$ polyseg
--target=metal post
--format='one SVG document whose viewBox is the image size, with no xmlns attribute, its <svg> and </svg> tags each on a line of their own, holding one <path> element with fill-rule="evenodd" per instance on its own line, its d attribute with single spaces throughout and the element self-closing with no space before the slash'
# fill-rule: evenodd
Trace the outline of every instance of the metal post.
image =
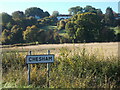
<svg viewBox="0 0 120 90">
<path fill-rule="evenodd" d="M 50 71 L 50 63 L 47 63 L 47 74 L 48 72 L 47 81 L 47 86 L 49 89 L 50 83 L 49 83 Z M 49 49 L 47 53 L 50 54 L 50 50 Z"/>
<path fill-rule="evenodd" d="M 30 71 L 31 67 L 30 69 L 30 64 L 28 64 L 28 85 L 30 85 Z M 29 51 L 29 55 L 31 55 L 31 51 Z"/>
</svg>

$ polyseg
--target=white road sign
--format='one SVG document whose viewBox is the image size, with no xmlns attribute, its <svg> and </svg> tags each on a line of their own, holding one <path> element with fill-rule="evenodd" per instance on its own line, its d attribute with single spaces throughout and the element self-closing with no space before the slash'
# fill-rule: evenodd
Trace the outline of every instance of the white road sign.
<svg viewBox="0 0 120 90">
<path fill-rule="evenodd" d="M 27 55 L 26 58 L 26 63 L 29 64 L 42 63 L 50 63 L 54 62 L 54 55 L 50 54 L 51 55 Z"/>
</svg>

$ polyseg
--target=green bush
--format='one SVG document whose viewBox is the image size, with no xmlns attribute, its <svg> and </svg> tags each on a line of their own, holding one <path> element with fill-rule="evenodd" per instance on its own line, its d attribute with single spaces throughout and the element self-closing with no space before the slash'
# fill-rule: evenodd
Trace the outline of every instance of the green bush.
<svg viewBox="0 0 120 90">
<path fill-rule="evenodd" d="M 120 88 L 120 77 L 119 79 L 120 74 L 119 69 L 120 71 L 120 64 L 117 64 L 120 62 L 118 58 L 116 57 L 108 57 L 106 58 L 98 57 L 94 54 L 91 54 L 87 53 L 86 49 L 84 48 L 80 50 L 76 51 L 72 49 L 65 48 L 61 48 L 60 51 L 59 55 L 56 57 L 55 56 L 55 61 L 52 65 L 51 63 L 50 74 L 50 88 Z M 6 88 L 8 84 L 15 84 L 10 87 L 20 87 L 24 88 L 27 87 L 27 65 L 25 62 L 25 55 L 26 57 L 27 53 L 16 52 L 14 53 L 3 53 L 3 58 L 2 62 L 3 68 L 3 87 L 6 86 Z M 47 75 L 46 64 L 32 64 L 31 67 L 31 87 L 34 87 L 47 88 Z"/>
</svg>

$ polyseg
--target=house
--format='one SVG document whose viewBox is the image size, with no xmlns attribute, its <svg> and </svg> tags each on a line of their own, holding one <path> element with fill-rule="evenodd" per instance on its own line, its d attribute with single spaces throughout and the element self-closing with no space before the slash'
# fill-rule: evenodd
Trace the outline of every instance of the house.
<svg viewBox="0 0 120 90">
<path fill-rule="evenodd" d="M 37 20 L 41 18 L 40 17 L 36 15 L 35 16 L 35 17 Z"/>
<path fill-rule="evenodd" d="M 61 14 L 57 16 L 57 19 L 60 20 L 68 19 L 72 17 L 72 15 L 69 15 Z"/>
<path fill-rule="evenodd" d="M 114 16 L 116 20 L 120 19 L 120 13 L 115 13 L 117 12 L 113 11 Z"/>
<path fill-rule="evenodd" d="M 38 19 L 42 19 L 38 16 L 37 15 L 33 16 L 29 16 L 30 18 L 34 18 L 38 20 Z"/>
<path fill-rule="evenodd" d="M 120 19 L 120 13 L 117 13 L 115 16 L 115 18 L 116 20 Z"/>
</svg>

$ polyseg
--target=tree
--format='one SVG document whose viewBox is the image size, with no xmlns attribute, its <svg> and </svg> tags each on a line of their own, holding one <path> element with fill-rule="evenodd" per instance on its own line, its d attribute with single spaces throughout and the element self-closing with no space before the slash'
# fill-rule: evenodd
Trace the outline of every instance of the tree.
<svg viewBox="0 0 120 90">
<path fill-rule="evenodd" d="M 69 10 L 68 10 L 70 15 L 74 15 L 78 13 L 78 12 L 81 13 L 83 12 L 83 8 L 79 6 L 74 7 L 69 8 Z"/>
<path fill-rule="evenodd" d="M 55 43 L 54 40 L 54 31 L 53 30 L 49 30 L 47 31 L 46 32 L 46 43 L 50 43 L 48 44 L 53 43 L 51 44 Z"/>
<path fill-rule="evenodd" d="M 22 43 L 23 41 L 23 36 L 22 35 L 23 29 L 17 25 L 15 25 L 10 29 L 12 30 L 8 30 L 4 29 L 2 33 L 2 43 L 5 44 L 9 44 Z"/>
<path fill-rule="evenodd" d="M 108 7 L 106 10 L 105 17 L 105 21 L 106 25 L 110 26 L 114 26 L 115 20 L 112 8 Z"/>
<path fill-rule="evenodd" d="M 36 37 L 37 35 L 36 40 L 37 41 L 40 43 L 45 43 L 46 41 L 46 31 L 42 29 L 38 30 L 39 31 L 35 34 L 37 34 Z"/>
<path fill-rule="evenodd" d="M 27 42 L 34 42 L 38 40 L 36 40 L 38 28 L 34 25 L 30 27 L 30 26 L 27 27 L 25 31 L 23 31 L 23 39 Z"/>
<path fill-rule="evenodd" d="M 96 9 L 96 14 L 101 18 L 101 22 L 104 22 L 104 15 L 102 11 L 100 10 L 102 9 Z"/>
<path fill-rule="evenodd" d="M 100 10 L 102 9 L 97 9 L 97 15 L 101 15 L 100 16 L 104 13 Z"/>
<path fill-rule="evenodd" d="M 50 16 L 49 12 L 45 11 L 44 13 L 44 17 L 49 17 Z"/>
<path fill-rule="evenodd" d="M 75 27 L 74 29 L 75 23 L 72 21 L 68 21 L 66 24 L 65 29 L 68 31 L 66 31 L 68 34 L 70 39 L 73 40 L 73 43 L 76 38 L 76 36 L 75 31 L 76 33 Z"/>
<path fill-rule="evenodd" d="M 53 11 L 52 16 L 56 17 L 60 14 L 59 13 L 58 11 Z"/>
<path fill-rule="evenodd" d="M 45 12 L 41 9 L 36 7 L 32 7 L 25 10 L 25 15 L 28 17 L 32 16 L 35 17 L 36 16 L 41 18 L 46 17 L 46 13 L 49 14 L 47 12 L 43 13 Z"/>
<path fill-rule="evenodd" d="M 10 41 L 8 37 L 10 35 L 10 31 L 6 29 L 4 29 L 2 33 L 2 44 L 9 44 L 10 42 Z"/>
<path fill-rule="evenodd" d="M 30 27 L 29 25 L 23 33 L 23 39 L 27 42 L 34 42 L 45 43 L 46 41 L 46 31 L 42 29 L 39 30 L 38 27 L 37 28 L 34 24 L 33 26 Z"/>
<path fill-rule="evenodd" d="M 10 22 L 13 23 L 12 16 L 11 16 L 8 14 L 4 12 L 0 14 L 0 16 L 2 19 L 2 24 L 6 24 L 5 25 Z"/>
<path fill-rule="evenodd" d="M 65 28 L 65 24 L 67 23 L 63 20 L 60 20 L 59 24 L 58 22 L 58 30 L 66 29 Z"/>
<path fill-rule="evenodd" d="M 23 12 L 21 11 L 16 11 L 12 13 L 12 18 L 16 20 L 17 18 L 19 20 L 24 18 L 25 16 Z"/>
<path fill-rule="evenodd" d="M 84 6 L 84 12 L 89 12 L 96 13 L 96 9 L 93 7 L 89 5 L 88 4 L 85 8 Z"/>
<path fill-rule="evenodd" d="M 11 34 L 9 35 L 10 43 L 14 44 L 17 43 L 22 43 L 23 42 L 23 38 L 22 34 L 23 30 L 20 26 L 16 25 L 14 25 L 11 29 Z"/>
<path fill-rule="evenodd" d="M 89 12 L 85 13 L 79 14 L 78 15 L 74 15 L 66 25 L 66 29 L 70 38 L 73 40 L 74 39 L 76 41 L 84 42 L 84 40 L 87 42 L 97 41 L 99 38 L 100 31 L 103 26 L 102 25 L 101 20 L 97 14 Z"/>
<path fill-rule="evenodd" d="M 114 30 L 109 28 L 110 27 L 103 27 L 105 28 L 101 29 L 99 37 L 99 41 L 106 42 L 110 42 L 113 41 L 111 42 L 115 41 L 115 34 Z"/>
<path fill-rule="evenodd" d="M 9 22 L 8 24 L 7 22 L 6 28 L 9 30 L 11 30 L 12 26 L 13 26 L 11 22 Z"/>
</svg>

